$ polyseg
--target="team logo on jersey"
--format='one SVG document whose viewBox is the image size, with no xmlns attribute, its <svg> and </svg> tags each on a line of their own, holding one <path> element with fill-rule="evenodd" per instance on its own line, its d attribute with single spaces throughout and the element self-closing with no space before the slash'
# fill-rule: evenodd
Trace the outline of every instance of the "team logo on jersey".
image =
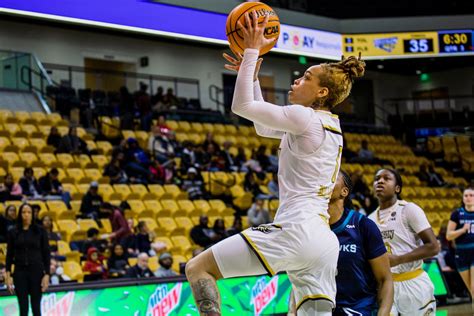
<svg viewBox="0 0 474 316">
<path fill-rule="evenodd" d="M 391 213 L 391 217 L 395 217 L 396 215 L 396 211 L 395 211 Z"/>
<path fill-rule="evenodd" d="M 393 239 L 394 235 L 394 230 L 386 230 L 381 232 L 383 239 Z"/>
<path fill-rule="evenodd" d="M 280 225 L 276 224 L 263 224 L 256 227 L 254 227 L 250 228 L 254 231 L 259 231 L 263 233 L 268 234 L 274 231 L 278 230 L 282 230 L 282 228 Z"/>
<path fill-rule="evenodd" d="M 278 285 L 278 275 L 276 275 L 268 282 L 266 282 L 266 277 L 261 277 L 252 288 L 251 295 L 251 300 L 250 304 L 254 306 L 254 313 L 256 316 L 260 315 L 263 310 L 274 300 L 277 295 Z"/>
<path fill-rule="evenodd" d="M 349 229 L 354 229 L 355 227 L 355 225 L 351 225 L 350 224 L 346 225 L 346 228 Z"/>
<path fill-rule="evenodd" d="M 340 252 L 344 252 L 357 253 L 357 245 L 355 244 L 348 244 L 342 245 L 342 244 L 339 246 Z"/>
<path fill-rule="evenodd" d="M 146 316 L 167 316 L 179 305 L 181 294 L 182 283 L 178 283 L 169 291 L 167 285 L 162 285 L 156 288 L 155 292 L 150 296 Z"/>
<path fill-rule="evenodd" d="M 434 314 L 434 309 L 430 307 L 423 315 L 425 316 L 429 316 Z"/>
<path fill-rule="evenodd" d="M 51 294 L 43 297 L 41 301 L 41 309 L 42 315 L 48 316 L 59 315 L 70 315 L 74 299 L 75 293 L 71 291 L 58 300 L 55 292 Z"/>
</svg>

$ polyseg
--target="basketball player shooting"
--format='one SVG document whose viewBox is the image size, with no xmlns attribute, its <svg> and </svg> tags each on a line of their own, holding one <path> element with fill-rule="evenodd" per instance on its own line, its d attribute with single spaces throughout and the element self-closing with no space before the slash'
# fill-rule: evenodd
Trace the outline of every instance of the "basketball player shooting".
<svg viewBox="0 0 474 316">
<path fill-rule="evenodd" d="M 279 106 L 264 101 L 257 78 L 256 67 L 260 49 L 273 40 L 264 38 L 264 31 L 269 16 L 259 25 L 254 11 L 251 22 L 249 14 L 245 15 L 245 27 L 239 23 L 244 39 L 245 49 L 242 59 L 227 56 L 227 60 L 232 63 L 225 68 L 238 71 L 232 109 L 234 113 L 254 122 L 257 135 L 281 139 L 279 163 L 280 204 L 274 223 L 252 228 L 226 239 L 192 259 L 186 266 L 186 271 L 200 315 L 221 315 L 220 301 L 216 280 L 222 278 L 267 274 L 271 276 L 281 271 L 286 271 L 293 285 L 298 315 L 330 315 L 335 302 L 336 288 L 335 278 L 340 244 L 328 225 L 328 203 L 336 181 L 340 166 L 343 142 L 339 119 L 330 111 L 349 96 L 354 79 L 363 75 L 365 63 L 353 56 L 336 63 L 325 63 L 308 68 L 302 77 L 295 80 L 289 92 L 290 106 Z"/>
</svg>

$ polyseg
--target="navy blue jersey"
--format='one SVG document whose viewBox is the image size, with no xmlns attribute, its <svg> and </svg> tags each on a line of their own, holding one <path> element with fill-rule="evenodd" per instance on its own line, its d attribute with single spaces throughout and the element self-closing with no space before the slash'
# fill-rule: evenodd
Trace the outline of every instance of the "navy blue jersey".
<svg viewBox="0 0 474 316">
<path fill-rule="evenodd" d="M 370 265 L 369 260 L 374 259 L 386 253 L 386 249 L 380 232 L 376 224 L 365 216 L 357 212 L 350 210 L 345 210 L 340 220 L 331 226 L 332 231 L 336 234 L 340 244 L 340 250 L 338 262 L 338 273 L 336 277 L 337 288 L 336 305 L 339 307 L 348 307 L 355 311 L 362 310 L 373 310 L 377 308 L 377 284 Z"/>
<path fill-rule="evenodd" d="M 462 228 L 466 222 L 471 225 L 469 231 L 455 239 L 456 247 L 458 249 L 474 249 L 474 212 L 469 212 L 467 211 L 462 207 L 452 212 L 450 220 L 456 223 L 456 230 Z"/>
</svg>

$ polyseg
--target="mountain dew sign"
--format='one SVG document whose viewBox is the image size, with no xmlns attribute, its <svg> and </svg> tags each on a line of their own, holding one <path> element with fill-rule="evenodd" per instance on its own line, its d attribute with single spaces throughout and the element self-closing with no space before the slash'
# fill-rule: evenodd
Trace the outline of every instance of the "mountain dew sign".
<svg viewBox="0 0 474 316">
<path fill-rule="evenodd" d="M 42 315 L 53 316 L 105 315 L 136 316 L 190 316 L 199 315 L 192 296 L 191 288 L 187 282 L 138 285 L 97 289 L 88 289 L 72 291 L 49 293 L 42 296 Z M 218 286 L 221 294 L 223 315 L 265 315 L 282 314 L 287 312 L 291 285 L 286 275 L 279 275 L 272 278 L 266 277 L 256 277 L 236 278 L 218 281 Z M 0 315 L 19 315 L 16 296 L 1 296 L 0 301 Z"/>
</svg>

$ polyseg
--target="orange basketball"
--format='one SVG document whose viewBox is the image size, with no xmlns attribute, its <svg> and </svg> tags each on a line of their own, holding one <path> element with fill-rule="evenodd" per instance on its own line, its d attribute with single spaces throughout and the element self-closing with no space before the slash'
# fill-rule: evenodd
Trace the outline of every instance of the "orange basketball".
<svg viewBox="0 0 474 316">
<path fill-rule="evenodd" d="M 242 55 L 245 48 L 243 42 L 243 35 L 237 24 L 238 21 L 245 26 L 245 19 L 244 15 L 247 11 L 250 15 L 251 20 L 252 18 L 251 12 L 256 10 L 259 24 L 263 23 L 266 15 L 270 16 L 268 23 L 265 29 L 265 38 L 278 38 L 280 31 L 280 24 L 278 16 L 270 6 L 260 2 L 244 2 L 232 10 L 228 16 L 226 24 L 226 33 L 231 50 L 235 53 L 241 53 Z M 263 55 L 272 49 L 276 42 L 275 41 L 260 50 L 260 55 Z"/>
</svg>

